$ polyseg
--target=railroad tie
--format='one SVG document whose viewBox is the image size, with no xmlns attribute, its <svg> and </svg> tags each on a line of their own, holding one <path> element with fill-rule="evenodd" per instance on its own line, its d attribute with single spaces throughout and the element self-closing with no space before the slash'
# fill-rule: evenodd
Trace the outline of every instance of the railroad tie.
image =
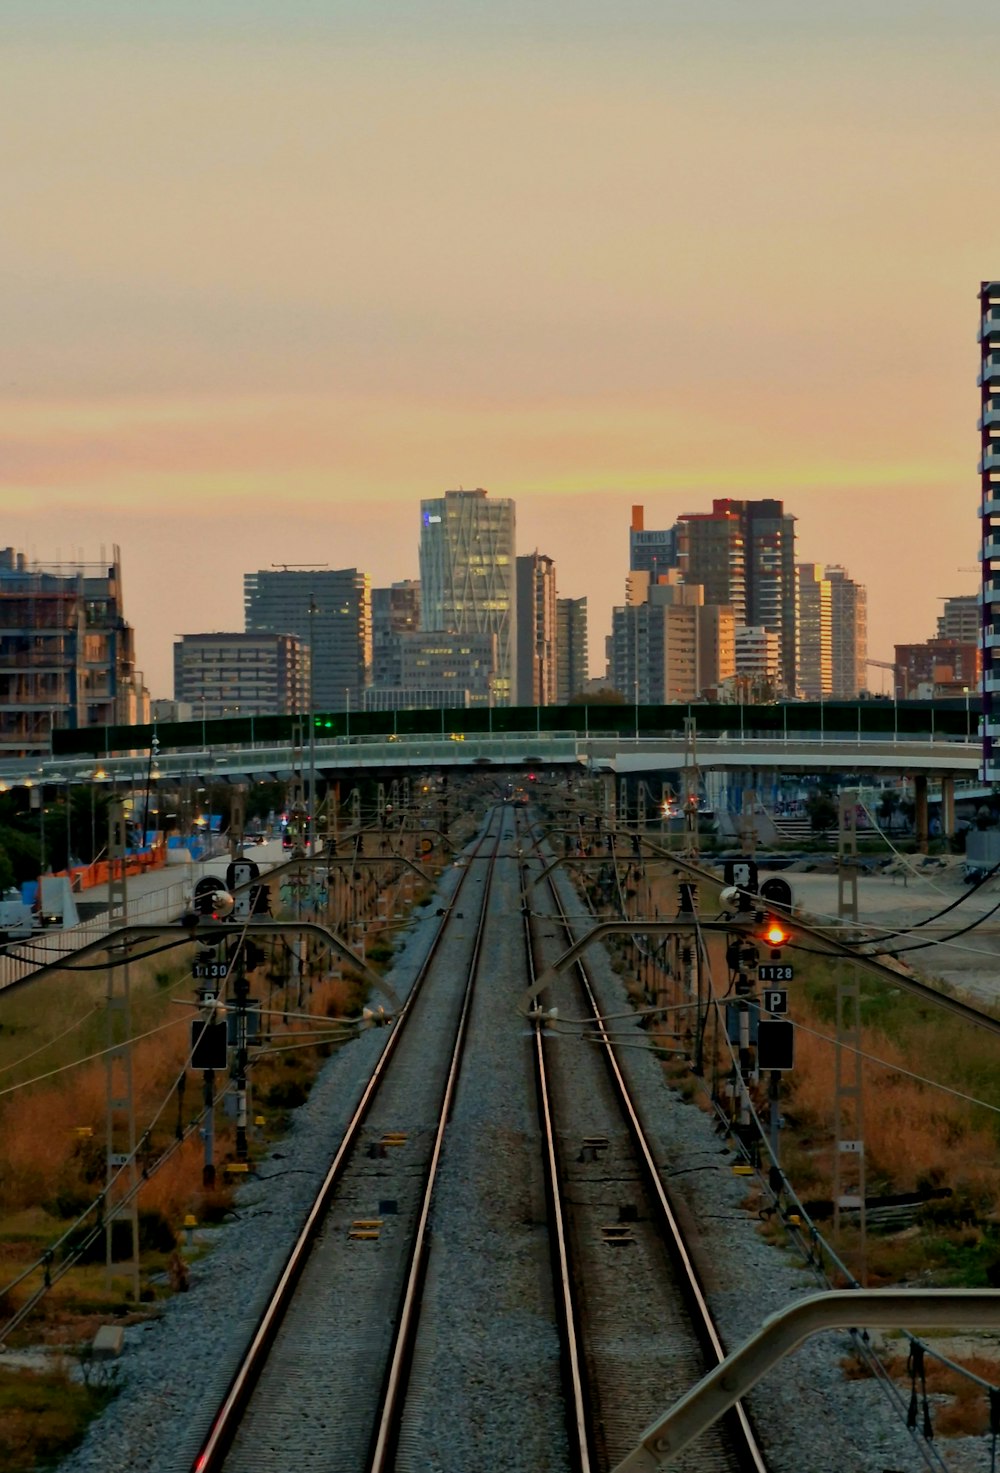
<svg viewBox="0 0 1000 1473">
<path fill-rule="evenodd" d="M 354 1220 L 348 1233 L 348 1239 L 361 1241 L 378 1239 L 383 1222 L 382 1218 L 371 1218 L 369 1219 L 358 1219 Z"/>
<path fill-rule="evenodd" d="M 628 1224 L 605 1225 L 601 1229 L 605 1246 L 625 1246 L 634 1244 L 636 1240 Z"/>
</svg>

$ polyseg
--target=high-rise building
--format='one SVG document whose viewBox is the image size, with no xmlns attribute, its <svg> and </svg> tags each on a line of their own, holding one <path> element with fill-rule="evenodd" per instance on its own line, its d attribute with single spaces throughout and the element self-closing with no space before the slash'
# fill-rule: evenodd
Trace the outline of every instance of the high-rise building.
<svg viewBox="0 0 1000 1473">
<path fill-rule="evenodd" d="M 691 701 L 697 696 L 698 648 L 698 606 L 692 603 L 647 603 L 640 605 L 616 607 L 612 611 L 611 656 L 611 684 L 629 702 L 639 704 L 661 704 Z"/>
<path fill-rule="evenodd" d="M 867 688 L 867 589 L 854 582 L 842 566 L 826 566 L 824 575 L 831 589 L 831 660 L 832 694 L 835 699 L 854 700 Z"/>
<path fill-rule="evenodd" d="M 979 599 L 976 594 L 945 598 L 942 612 L 937 619 L 936 638 L 954 640 L 964 643 L 977 643 L 980 630 L 981 616 Z"/>
<path fill-rule="evenodd" d="M 633 504 L 629 540 L 629 571 L 649 573 L 654 579 L 677 565 L 677 526 L 659 530 L 646 530 L 644 526 L 644 506 Z"/>
<path fill-rule="evenodd" d="M 487 706 L 493 704 L 493 682 L 496 663 L 496 637 L 493 633 L 460 634 L 437 631 L 404 631 L 391 636 L 392 649 L 389 660 L 399 676 L 394 683 L 374 685 L 366 692 L 365 710 L 410 709 L 425 706 Z"/>
<path fill-rule="evenodd" d="M 308 649 L 298 637 L 289 634 L 232 632 L 183 634 L 174 644 L 174 699 L 179 703 L 188 703 L 196 717 L 206 719 L 234 716 L 298 713 L 307 709 L 309 684 L 308 673 Z"/>
<path fill-rule="evenodd" d="M 380 686 L 400 684 L 399 672 L 394 662 L 399 646 L 392 636 L 406 632 L 416 632 L 420 627 L 420 584 L 418 580 L 404 580 L 385 587 L 371 589 L 372 645 L 372 684 Z"/>
<path fill-rule="evenodd" d="M 557 703 L 566 705 L 572 697 L 582 692 L 589 677 L 588 624 L 587 598 L 557 598 L 556 658 L 557 662 Z"/>
<path fill-rule="evenodd" d="M 517 643 L 517 700 L 522 705 L 554 705 L 557 698 L 557 598 L 555 564 L 550 557 L 536 552 L 516 557 Z"/>
<path fill-rule="evenodd" d="M 735 633 L 735 656 L 736 674 L 749 700 L 773 699 L 783 691 L 781 638 L 777 633 L 760 625 L 740 626 Z"/>
<path fill-rule="evenodd" d="M 795 535 L 795 517 L 785 512 L 781 500 L 763 499 L 732 504 L 742 507 L 744 527 L 746 579 L 746 621 L 749 626 L 761 626 L 777 634 L 780 642 L 782 683 L 787 694 L 795 695 L 797 645 Z"/>
<path fill-rule="evenodd" d="M 685 582 L 702 585 L 704 591 L 704 603 L 732 606 L 737 626 L 747 623 L 746 544 L 742 504 L 716 499 L 711 513 L 686 514 L 680 518 L 677 529 L 678 566 Z"/>
<path fill-rule="evenodd" d="M 516 538 L 515 503 L 507 498 L 490 499 L 485 489 L 448 491 L 443 497 L 422 500 L 420 555 L 423 630 L 466 634 L 493 633 L 497 640 L 497 667 L 494 680 L 495 702 L 499 705 L 513 705 L 516 699 L 517 616 L 515 578 Z"/>
<path fill-rule="evenodd" d="M 979 292 L 981 364 L 978 379 L 981 399 L 978 426 L 980 433 L 980 499 L 981 625 L 978 633 L 982 662 L 981 690 L 983 749 L 982 778 L 989 783 L 1000 779 L 1000 763 L 997 759 L 1000 725 L 995 719 L 1000 691 L 1000 281 L 982 281 Z"/>
<path fill-rule="evenodd" d="M 797 564 L 797 585 L 799 652 L 797 687 L 798 693 L 812 700 L 828 699 L 833 693 L 832 588 L 820 564 Z"/>
<path fill-rule="evenodd" d="M 36 756 L 51 751 L 51 731 L 57 727 L 80 729 L 113 724 L 131 724 L 148 720 L 148 694 L 135 667 L 134 633 L 124 617 L 120 554 L 114 547 L 112 563 L 29 565 L 24 555 L 9 547 L 0 550 L 0 753 L 9 756 Z"/>
<path fill-rule="evenodd" d="M 293 633 L 311 650 L 313 707 L 321 711 L 360 710 L 371 664 L 371 596 L 369 576 L 354 568 L 335 570 L 320 568 L 278 568 L 244 574 L 245 632 Z"/>
<path fill-rule="evenodd" d="M 716 692 L 735 672 L 735 617 L 731 605 L 706 605 L 703 586 L 683 580 L 677 569 L 671 569 L 653 579 L 647 573 L 630 573 L 627 582 L 627 605 L 613 611 L 612 664 L 613 685 L 629 699 L 635 699 L 634 688 L 640 689 L 639 699 L 657 703 L 691 699 L 705 692 Z M 617 682 L 631 679 L 633 689 L 632 696 Z M 693 640 L 693 659 L 689 661 L 688 636 Z M 630 614 L 649 610 L 638 619 L 630 621 Z M 641 669 L 643 660 L 652 661 L 650 669 Z"/>
</svg>

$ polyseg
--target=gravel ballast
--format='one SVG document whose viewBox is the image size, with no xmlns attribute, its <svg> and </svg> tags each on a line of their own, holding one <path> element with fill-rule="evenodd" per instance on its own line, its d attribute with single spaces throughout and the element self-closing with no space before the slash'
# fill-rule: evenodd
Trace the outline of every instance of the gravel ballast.
<svg viewBox="0 0 1000 1473">
<path fill-rule="evenodd" d="M 524 1233 L 524 1217 L 536 1211 L 540 1185 L 531 1175 L 505 1190 L 530 1157 L 529 1136 L 538 1127 L 523 1071 L 523 1024 L 511 991 L 499 984 L 520 940 L 517 887 L 502 877 L 504 914 L 487 935 L 487 961 L 499 980 L 474 1017 L 475 1068 L 483 1071 L 476 1093 L 460 1092 L 455 1113 L 458 1132 L 441 1169 L 446 1195 L 426 1283 L 427 1327 L 445 1347 L 457 1346 L 452 1377 L 442 1374 L 437 1356 L 423 1349 L 413 1369 L 415 1397 L 404 1428 L 399 1467 L 460 1472 L 477 1467 L 513 1468 L 495 1458 L 497 1429 L 529 1391 L 535 1399 L 519 1469 L 568 1467 L 552 1324 L 544 1321 L 547 1256 L 543 1228 Z M 330 1142 L 339 1138 L 387 1035 L 372 1030 L 337 1052 L 324 1067 L 286 1137 L 237 1196 L 237 1220 L 205 1236 L 212 1248 L 192 1266 L 190 1291 L 167 1302 L 157 1318 L 129 1328 L 120 1367 L 121 1391 L 59 1473 L 186 1473 L 329 1161 Z M 671 1191 L 696 1231 L 708 1297 L 727 1344 L 735 1348 L 774 1310 L 821 1286 L 790 1254 L 767 1245 L 741 1204 L 747 1192 L 707 1115 L 669 1089 L 652 1051 L 630 1047 L 620 1057 L 654 1140 Z M 759 1383 L 748 1404 L 774 1473 L 906 1473 L 931 1466 L 980 1473 L 989 1468 L 989 1449 L 982 1438 L 937 1443 L 942 1461 L 929 1464 L 883 1392 L 872 1380 L 846 1380 L 839 1364 L 851 1352 L 848 1336 L 824 1335 L 808 1342 Z M 389 980 L 404 997 L 438 926 L 434 910 L 457 884 L 459 870 L 448 869 L 433 903 L 411 926 Z M 604 950 L 592 948 L 586 959 L 605 1012 L 622 1012 L 627 1006 L 624 988 Z M 487 1305 L 495 1341 L 482 1343 L 482 1303 L 489 1286 L 486 1263 L 495 1282 L 507 1282 L 511 1298 Z M 558 878 L 565 906 L 585 929 L 581 902 L 567 879 Z M 493 1219 L 484 1219 L 477 1204 L 496 1196 Z M 505 1230 L 520 1219 L 522 1230 L 512 1241 Z M 456 1252 L 468 1273 L 455 1273 Z"/>
</svg>

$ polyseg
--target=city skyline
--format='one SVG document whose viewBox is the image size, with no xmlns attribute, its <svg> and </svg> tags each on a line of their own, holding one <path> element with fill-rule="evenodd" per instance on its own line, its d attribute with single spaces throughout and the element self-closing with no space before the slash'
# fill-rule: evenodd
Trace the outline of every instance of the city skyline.
<svg viewBox="0 0 1000 1473">
<path fill-rule="evenodd" d="M 940 8 L 894 0 L 847 0 L 838 8 L 715 0 L 697 8 L 638 0 L 476 7 L 448 0 L 380 5 L 172 0 L 168 7 L 13 0 L 4 8 L 9 78 L 0 101 L 16 207 L 0 241 L 0 268 L 12 283 L 0 353 L 0 488 L 7 541 L 43 563 L 118 543 L 139 661 L 153 690 L 168 690 L 174 634 L 239 627 L 241 574 L 276 560 L 363 567 L 379 585 L 415 575 L 411 507 L 451 486 L 481 485 L 518 503 L 520 551 L 536 547 L 557 559 L 561 596 L 588 596 L 595 664 L 623 587 L 618 562 L 632 501 L 659 527 L 722 496 L 783 499 L 798 518 L 801 560 L 844 565 L 869 591 L 869 653 L 888 661 L 895 643 L 927 638 L 944 597 L 973 590 L 978 537 L 976 288 L 989 274 L 995 203 L 982 189 L 981 72 L 996 13 L 978 0 Z"/>
<path fill-rule="evenodd" d="M 174 644 L 183 635 L 237 633 L 245 629 L 245 581 L 259 572 L 271 573 L 285 567 L 303 570 L 299 575 L 308 581 L 307 565 L 321 575 L 347 571 L 347 567 L 329 562 L 324 566 L 317 557 L 322 548 L 297 542 L 296 546 L 314 553 L 314 562 L 297 564 L 293 560 L 254 564 L 239 571 L 234 588 L 225 590 L 225 607 L 232 611 L 228 622 L 213 625 L 191 621 L 168 632 L 161 606 L 158 610 L 157 643 L 165 649 L 162 678 L 157 686 L 156 665 L 148 659 L 149 648 L 135 606 L 142 601 L 131 589 L 126 552 L 122 551 L 121 576 L 127 617 L 135 629 L 136 663 L 154 700 L 173 698 Z M 565 561 L 559 545 L 550 544 L 530 548 L 555 561 L 559 598 L 588 599 L 590 668 L 591 677 L 604 675 L 604 636 L 612 631 L 612 609 L 624 603 L 629 557 L 629 522 L 624 510 L 619 524 L 611 528 L 605 543 L 605 574 L 602 581 L 613 590 L 608 604 L 600 604 L 589 589 L 572 586 L 563 571 Z M 945 599 L 956 596 L 953 591 L 925 601 L 931 612 L 922 624 L 911 618 L 904 625 L 914 633 L 905 640 L 893 631 L 899 626 L 889 626 L 885 656 L 875 650 L 869 633 L 869 650 L 873 660 L 892 660 L 894 645 L 921 642 L 932 637 Z M 392 582 L 407 581 L 419 576 L 420 499 L 414 509 L 413 543 L 410 563 L 391 578 L 380 579 L 361 558 L 351 565 L 367 576 L 372 589 L 388 587 Z M 37 548 L 17 548 L 27 556 L 29 566 L 49 567 L 57 562 L 99 564 L 102 558 L 94 554 L 87 556 L 87 548 L 57 548 L 59 556 L 44 557 Z M 805 556 L 807 541 L 801 530 L 802 519 L 798 517 L 799 531 L 796 553 L 796 567 L 812 563 L 835 564 L 836 560 L 824 553 L 815 558 Z M 869 672 L 868 686 L 875 693 L 882 693 L 884 686 L 892 688 L 887 676 L 875 666 Z M 668 517 L 661 517 L 646 505 L 646 528 L 672 525 Z M 712 503 L 698 505 L 687 499 L 682 503 L 687 513 L 708 514 Z M 863 586 L 865 580 L 855 574 L 865 559 L 855 556 L 846 569 Z M 851 531 L 841 545 L 858 551 Z M 871 627 L 872 586 L 868 584 L 869 632 Z M 607 553 L 610 537 L 616 537 L 620 546 Z M 193 616 L 201 605 L 196 601 L 189 609 Z M 212 572 L 213 583 L 218 581 L 217 563 Z M 795 517 L 795 507 L 786 504 L 787 511 Z M 961 572 L 956 571 L 956 581 L 962 580 Z M 631 515 L 634 503 L 626 508 Z"/>
</svg>

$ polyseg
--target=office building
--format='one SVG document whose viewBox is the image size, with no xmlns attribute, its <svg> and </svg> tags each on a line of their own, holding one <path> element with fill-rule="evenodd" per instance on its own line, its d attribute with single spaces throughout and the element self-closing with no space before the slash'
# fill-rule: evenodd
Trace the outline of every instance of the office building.
<svg viewBox="0 0 1000 1473">
<path fill-rule="evenodd" d="M 583 692 L 589 677 L 588 624 L 587 598 L 557 598 L 556 656 L 557 670 L 557 702 L 564 705 L 574 696 Z"/>
<path fill-rule="evenodd" d="M 116 724 L 131 724 L 147 720 L 149 697 L 135 664 L 134 633 L 124 616 L 120 554 L 116 546 L 111 563 L 28 564 L 25 555 L 9 547 L 0 550 L 0 753 L 7 756 L 40 756 L 50 752 L 53 728 L 83 729 Z"/>
<path fill-rule="evenodd" d="M 515 576 L 516 540 L 515 502 L 507 498 L 490 498 L 485 489 L 449 491 L 442 497 L 421 501 L 420 569 L 422 592 L 422 629 L 467 635 L 490 634 L 496 635 L 497 665 L 494 680 L 494 698 L 497 705 L 513 705 L 516 700 L 517 620 Z"/>
<path fill-rule="evenodd" d="M 262 570 L 244 575 L 245 632 L 293 634 L 311 650 L 314 710 L 322 711 L 360 710 L 371 664 L 371 596 L 369 576 L 354 568 L 338 570 L 317 567 Z"/>
<path fill-rule="evenodd" d="M 392 682 L 371 687 L 365 698 L 365 710 L 415 709 L 420 703 L 416 696 L 432 695 L 428 705 L 487 706 L 493 704 L 493 683 L 496 660 L 496 636 L 489 632 L 477 634 L 456 634 L 439 631 L 405 631 L 391 636 L 388 663 L 398 677 Z"/>
<path fill-rule="evenodd" d="M 797 588 L 799 651 L 797 692 L 809 700 L 829 699 L 833 693 L 832 611 L 832 589 L 821 565 L 810 563 L 796 566 Z"/>
<path fill-rule="evenodd" d="M 536 551 L 516 558 L 517 643 L 517 698 L 520 705 L 552 705 L 557 701 L 557 598 L 555 565 L 552 559 Z"/>
<path fill-rule="evenodd" d="M 832 694 L 835 699 L 854 700 L 867 688 L 867 592 L 865 587 L 854 582 L 842 566 L 832 565 L 825 568 L 824 576 L 831 586 L 831 668 Z"/>
<path fill-rule="evenodd" d="M 392 661 L 398 647 L 391 637 L 395 634 L 418 631 L 420 627 L 420 584 L 418 580 L 405 580 L 386 587 L 372 588 L 371 595 L 372 636 L 372 664 L 371 679 L 373 685 L 386 686 L 399 684 L 399 673 Z"/>
<path fill-rule="evenodd" d="M 174 644 L 174 701 L 189 706 L 197 720 L 253 715 L 308 713 L 309 653 L 305 643 L 292 634 L 225 632 L 184 634 Z"/>
<path fill-rule="evenodd" d="M 677 565 L 677 526 L 660 530 L 644 529 L 644 506 L 633 504 L 629 538 L 629 570 L 633 572 L 646 572 L 654 579 Z"/>
</svg>

